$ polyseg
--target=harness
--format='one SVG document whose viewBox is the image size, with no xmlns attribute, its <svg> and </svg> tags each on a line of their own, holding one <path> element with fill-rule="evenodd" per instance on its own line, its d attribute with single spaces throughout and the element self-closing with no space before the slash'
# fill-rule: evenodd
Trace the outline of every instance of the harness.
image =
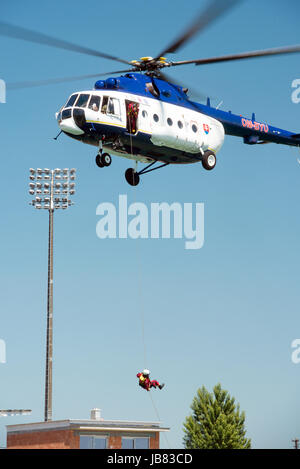
<svg viewBox="0 0 300 469">
<path fill-rule="evenodd" d="M 150 382 L 149 378 L 144 376 L 145 375 L 141 375 L 139 378 L 139 385 L 144 388 L 147 388 L 149 386 Z M 148 381 L 149 383 L 146 382 Z"/>
</svg>

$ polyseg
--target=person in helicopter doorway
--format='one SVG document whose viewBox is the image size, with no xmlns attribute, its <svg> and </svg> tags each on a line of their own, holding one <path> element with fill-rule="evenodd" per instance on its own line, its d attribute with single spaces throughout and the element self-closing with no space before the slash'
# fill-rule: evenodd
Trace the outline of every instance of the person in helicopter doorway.
<svg viewBox="0 0 300 469">
<path fill-rule="evenodd" d="M 139 108 L 137 103 L 131 102 L 130 102 L 127 109 L 128 121 L 128 129 L 130 133 L 135 134 L 137 129 L 136 130 L 137 124 L 137 120 Z"/>
<path fill-rule="evenodd" d="M 150 376 L 150 371 L 146 369 L 142 372 L 137 374 L 137 378 L 139 378 L 139 386 L 140 386 L 149 392 L 152 387 L 156 388 L 158 387 L 161 391 L 165 385 L 164 383 L 160 384 L 158 381 L 154 380 L 150 380 L 149 374 Z"/>
</svg>

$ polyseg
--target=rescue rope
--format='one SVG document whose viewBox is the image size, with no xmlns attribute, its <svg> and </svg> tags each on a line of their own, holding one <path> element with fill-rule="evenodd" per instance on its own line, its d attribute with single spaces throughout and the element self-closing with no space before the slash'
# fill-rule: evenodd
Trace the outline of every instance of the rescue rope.
<svg viewBox="0 0 300 469">
<path fill-rule="evenodd" d="M 145 332 L 145 317 L 144 304 L 142 300 L 143 295 L 142 294 L 142 256 L 141 245 L 139 244 L 140 240 L 136 238 L 136 250 L 137 266 L 138 288 L 138 307 L 140 312 L 141 322 L 142 341 L 143 345 L 144 362 L 145 368 L 148 368 L 147 352 Z M 155 404 L 152 394 L 153 391 L 151 391 L 147 393 L 149 394 L 154 411 L 157 417 L 158 421 L 161 421 L 161 419 L 156 405 Z M 170 450 L 171 447 L 167 437 L 166 432 L 163 431 L 167 446 Z M 137 197 L 136 188 L 135 186 L 134 202 L 137 202 Z"/>
<path fill-rule="evenodd" d="M 138 239 L 136 239 L 136 252 L 137 266 L 138 288 L 138 307 L 140 312 L 141 320 L 141 326 L 142 338 L 144 361 L 145 368 L 148 368 L 147 363 L 147 354 L 145 336 L 145 317 L 143 304 L 142 297 L 142 268 L 141 270 L 142 263 L 141 254 L 141 250 Z M 153 398 L 151 390 L 148 394 L 149 394 L 152 404 L 154 410 L 157 417 L 158 421 L 161 421 L 158 410 L 155 404 Z M 130 147 L 131 157 L 133 157 L 132 135 L 130 131 Z M 134 203 L 138 202 L 137 201 L 137 186 L 134 187 Z M 168 448 L 170 448 L 170 445 L 165 431 L 163 436 L 165 436 Z"/>
<path fill-rule="evenodd" d="M 155 405 L 151 391 L 149 393 L 150 399 L 151 397 L 152 404 L 157 416 L 158 421 L 161 421 L 161 419 L 158 412 L 156 405 Z M 164 434 L 168 448 L 171 449 L 170 444 L 167 437 L 166 432 L 164 432 Z"/>
<path fill-rule="evenodd" d="M 141 314 L 141 319 L 142 341 L 143 346 L 144 364 L 144 368 L 147 368 L 147 360 L 146 345 L 145 340 L 144 311 L 142 299 L 142 295 L 141 272 L 141 254 L 138 243 L 138 238 L 136 242 L 137 274 L 138 280 L 138 300 L 139 310 Z M 134 162 L 133 151 L 131 127 L 131 122 L 129 118 L 130 142 L 130 154 Z M 134 203 L 138 202 L 137 201 L 137 186 L 134 187 Z"/>
<path fill-rule="evenodd" d="M 136 238 L 136 248 L 137 270 L 137 279 L 138 285 L 137 283 L 138 299 L 138 306 L 140 313 L 141 326 L 141 330 L 143 349 L 144 368 L 148 368 L 147 352 L 146 348 L 145 331 L 145 316 L 144 307 L 142 299 L 143 295 L 142 294 L 142 269 L 141 248 L 139 244 L 139 240 Z M 136 191 L 134 198 L 136 204 Z"/>
<path fill-rule="evenodd" d="M 149 393 L 150 399 L 151 397 L 152 404 L 156 414 L 158 421 L 161 421 L 157 408 L 155 405 L 151 391 Z"/>
</svg>

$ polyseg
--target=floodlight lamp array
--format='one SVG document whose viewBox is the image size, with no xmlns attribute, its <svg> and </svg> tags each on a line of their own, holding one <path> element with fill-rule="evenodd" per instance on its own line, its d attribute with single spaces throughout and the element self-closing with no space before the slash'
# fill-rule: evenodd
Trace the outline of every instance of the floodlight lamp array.
<svg viewBox="0 0 300 469">
<path fill-rule="evenodd" d="M 29 193 L 31 196 L 35 196 L 30 203 L 35 209 L 44 209 L 49 210 L 60 209 L 64 210 L 74 204 L 70 199 L 75 193 L 76 168 L 65 168 L 63 169 L 57 168 L 53 170 L 46 168 L 43 169 L 39 168 L 35 169 L 30 167 L 30 174 Z"/>
</svg>

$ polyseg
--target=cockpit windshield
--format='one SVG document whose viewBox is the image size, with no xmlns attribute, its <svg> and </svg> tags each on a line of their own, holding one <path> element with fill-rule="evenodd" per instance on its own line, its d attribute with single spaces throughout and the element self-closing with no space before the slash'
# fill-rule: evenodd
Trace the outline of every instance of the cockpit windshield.
<svg viewBox="0 0 300 469">
<path fill-rule="evenodd" d="M 89 94 L 80 94 L 80 95 L 76 103 L 76 107 L 86 107 L 90 96 Z"/>
<path fill-rule="evenodd" d="M 64 107 L 66 108 L 68 107 L 72 107 L 74 104 L 78 96 L 78 94 L 75 94 L 71 95 L 71 96 Z"/>
<path fill-rule="evenodd" d="M 77 107 L 86 108 L 87 106 L 94 111 L 99 111 L 100 107 L 101 97 L 97 95 L 92 95 L 85 93 L 77 93 L 72 95 L 71 95 L 64 107 L 66 110 L 66 108 Z"/>
</svg>

